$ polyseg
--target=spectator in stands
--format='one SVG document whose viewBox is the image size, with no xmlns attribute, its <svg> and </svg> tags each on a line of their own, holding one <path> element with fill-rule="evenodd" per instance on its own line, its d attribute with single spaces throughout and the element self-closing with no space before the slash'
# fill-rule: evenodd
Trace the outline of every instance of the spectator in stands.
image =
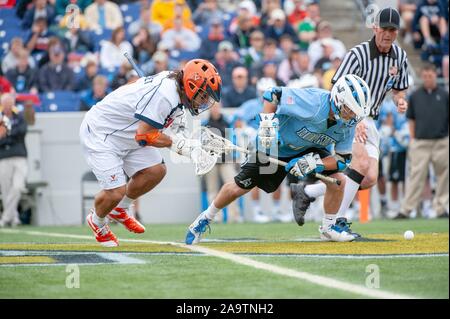
<svg viewBox="0 0 450 319">
<path fill-rule="evenodd" d="M 404 41 L 405 42 L 411 45 L 413 43 L 412 38 L 412 23 L 417 7 L 418 0 L 399 0 L 399 12 L 401 15 L 403 22 L 402 30 L 401 30 Z"/>
<path fill-rule="evenodd" d="M 165 70 L 172 70 L 174 69 L 170 67 L 169 63 L 169 59 L 168 54 L 162 51 L 156 51 L 149 62 L 142 66 L 142 69 L 146 75 L 152 75 L 156 74 Z"/>
<path fill-rule="evenodd" d="M 160 24 L 155 22 L 150 19 L 150 7 L 146 5 L 142 5 L 140 11 L 140 16 L 139 20 L 134 21 L 129 25 L 127 30 L 128 34 L 131 38 L 135 36 L 139 31 L 143 27 L 147 29 L 156 44 L 160 39 L 160 35 L 162 31 L 162 27 Z"/>
<path fill-rule="evenodd" d="M 287 84 L 279 78 L 277 74 L 278 72 L 278 65 L 280 64 L 275 61 L 271 60 L 267 61 L 265 61 L 262 70 L 262 78 L 270 78 L 275 81 L 277 87 L 278 86 L 284 86 Z M 252 83 L 257 83 L 255 82 L 259 79 L 258 78 L 252 79 Z"/>
<path fill-rule="evenodd" d="M 221 159 L 218 159 L 218 162 L 211 171 L 206 174 L 205 177 L 208 199 L 210 204 L 219 191 L 219 179 L 224 183 L 232 181 L 236 173 L 233 163 L 226 162 L 225 155 L 222 155 Z M 231 125 L 230 121 L 221 113 L 221 103 L 215 103 L 210 111 L 210 115 L 206 122 L 202 125 L 213 129 L 214 133 L 219 134 L 223 137 L 230 138 L 230 136 L 226 136 L 226 131 Z M 243 220 L 240 216 L 239 209 L 236 200 L 228 206 L 228 222 L 240 222 Z"/>
<path fill-rule="evenodd" d="M 175 27 L 175 20 L 178 19 L 180 20 L 183 27 L 184 28 L 191 30 L 195 32 L 196 32 L 196 26 L 192 20 L 190 16 L 183 16 L 184 8 L 188 6 L 187 5 L 184 1 L 176 1 L 174 9 L 174 15 L 172 19 L 166 20 L 162 26 L 163 29 L 162 34 L 166 31 Z"/>
<path fill-rule="evenodd" d="M 263 58 L 259 61 L 255 63 L 252 65 L 251 74 L 252 77 L 261 77 L 263 67 L 265 63 L 265 62 L 270 61 L 276 61 L 274 62 L 279 63 L 283 60 L 284 56 L 283 52 L 277 47 L 277 43 L 276 40 L 270 38 L 265 40 L 263 52 Z"/>
<path fill-rule="evenodd" d="M 122 27 L 118 27 L 113 31 L 111 36 L 111 40 L 103 42 L 101 47 L 100 54 L 100 63 L 103 68 L 116 68 L 120 66 L 123 62 L 127 61 L 123 54 L 127 52 L 131 56 L 133 56 L 133 48 L 131 44 L 126 40 L 125 35 L 125 29 Z"/>
<path fill-rule="evenodd" d="M 85 69 L 85 73 L 83 77 L 79 79 L 75 86 L 75 91 L 83 91 L 88 89 L 92 87 L 92 83 L 94 78 L 97 74 L 98 70 L 98 66 L 95 60 L 89 60 L 86 65 Z"/>
<path fill-rule="evenodd" d="M 318 4 L 314 2 L 310 2 L 307 6 L 307 15 L 305 19 L 299 23 L 297 30 L 301 49 L 307 50 L 310 44 L 315 40 L 316 36 L 316 27 L 319 23 L 321 19 L 320 12 L 320 8 Z"/>
<path fill-rule="evenodd" d="M 263 29 L 267 28 L 270 24 L 270 17 L 273 10 L 277 9 L 281 9 L 281 1 L 279 0 L 263 0 L 261 4 L 261 13 L 260 24 L 260 28 Z"/>
<path fill-rule="evenodd" d="M 4 57 L 1 64 L 3 74 L 7 74 L 8 70 L 13 69 L 17 66 L 19 58 L 20 53 L 24 48 L 24 44 L 22 39 L 18 37 L 14 37 L 11 41 L 10 45 L 10 49 L 9 51 Z M 31 56 L 30 58 L 29 56 L 29 63 L 31 67 L 35 67 L 35 63 Z"/>
<path fill-rule="evenodd" d="M 148 61 L 157 49 L 156 43 L 150 34 L 146 27 L 142 27 L 137 34 L 133 37 L 132 41 L 133 49 L 134 54 L 133 55 L 134 59 L 140 64 L 142 64 Z"/>
<path fill-rule="evenodd" d="M 252 18 L 246 15 L 241 15 L 243 16 L 239 16 L 237 22 L 237 26 L 231 37 L 231 40 L 235 48 L 240 49 L 245 49 L 249 47 L 250 43 L 249 39 L 250 35 L 250 34 L 256 29 L 254 28 Z"/>
<path fill-rule="evenodd" d="M 219 8 L 218 4 L 218 0 L 205 0 L 198 5 L 192 16 L 193 21 L 196 25 L 205 26 L 211 25 L 213 21 L 215 21 L 218 19 L 223 20 L 224 12 Z"/>
<path fill-rule="evenodd" d="M 235 108 L 241 106 L 245 102 L 256 97 L 256 90 L 254 86 L 249 86 L 249 77 L 248 70 L 244 67 L 240 66 L 233 69 L 232 74 L 232 85 L 224 88 L 222 98 L 222 103 L 223 107 L 228 108 L 230 107 Z"/>
<path fill-rule="evenodd" d="M 330 57 L 331 61 L 331 67 L 326 71 L 324 73 L 321 80 L 321 87 L 326 90 L 331 91 L 331 89 L 333 85 L 331 82 L 332 79 L 339 66 L 342 61 L 342 57 L 341 57 L 337 54 L 333 52 Z"/>
<path fill-rule="evenodd" d="M 344 45 L 340 40 L 333 38 L 332 30 L 331 25 L 328 21 L 321 21 L 317 26 L 317 39 L 313 42 L 312 42 L 308 48 L 308 52 L 310 59 L 311 67 L 315 65 L 318 60 L 323 56 L 322 40 L 327 38 L 330 39 L 330 44 L 333 48 L 333 52 L 343 57 L 346 53 L 346 49 Z"/>
<path fill-rule="evenodd" d="M 419 4 L 415 13 L 412 23 L 413 37 L 416 48 L 420 48 L 423 43 L 427 46 L 433 46 L 440 43 L 440 39 L 444 36 L 447 31 L 447 22 L 445 19 L 444 10 L 437 0 L 422 0 Z"/>
<path fill-rule="evenodd" d="M 35 94 L 37 93 L 37 70 L 33 68 L 29 65 L 29 52 L 24 48 L 19 51 L 18 57 L 18 61 L 17 65 L 14 69 L 10 69 L 6 74 L 7 79 L 8 79 L 15 89 L 16 93 L 27 93 L 29 92 Z"/>
<path fill-rule="evenodd" d="M 335 54 L 334 51 L 332 40 L 328 38 L 324 38 L 326 39 L 322 39 L 321 43 L 322 47 L 322 56 L 315 64 L 313 68 L 314 70 L 318 70 L 322 74 L 328 70 L 331 66 L 331 58 L 332 54 Z"/>
<path fill-rule="evenodd" d="M 173 50 L 188 51 L 192 52 L 198 50 L 200 47 L 201 41 L 198 35 L 193 31 L 184 27 L 181 17 L 176 17 L 174 21 L 174 28 L 168 30 L 163 33 L 161 38 L 161 42 L 165 44 L 169 50 Z"/>
<path fill-rule="evenodd" d="M 106 29 L 115 30 L 118 28 L 123 26 L 123 18 L 122 14 L 118 5 L 110 1 L 106 0 L 94 0 L 95 2 L 90 5 L 85 9 L 84 14 L 89 24 L 89 28 L 92 30 L 99 30 Z"/>
<path fill-rule="evenodd" d="M 443 57 L 442 58 L 442 76 L 445 80 L 448 88 L 449 78 L 449 33 L 447 30 L 447 32 L 443 39 L 441 44 Z"/>
<path fill-rule="evenodd" d="M 49 47 L 49 57 L 50 61 L 43 66 L 39 71 L 38 76 L 38 88 L 40 92 L 48 92 L 58 90 L 73 90 L 75 86 L 75 79 L 73 71 L 67 65 L 64 61 L 65 53 L 61 43 L 58 41 L 54 41 Z"/>
<path fill-rule="evenodd" d="M 243 0 L 245 1 L 240 1 L 238 7 L 234 10 L 228 12 L 237 12 L 237 16 L 233 18 L 231 22 L 228 30 L 230 34 L 235 34 L 238 28 L 241 28 L 240 24 L 245 23 L 250 28 L 255 28 L 259 26 L 260 20 L 257 14 L 257 9 L 254 2 L 249 0 Z"/>
<path fill-rule="evenodd" d="M 31 33 L 26 42 L 26 47 L 38 63 L 47 52 L 50 38 L 56 35 L 54 32 L 48 30 L 47 20 L 42 17 L 35 20 L 31 29 Z"/>
<path fill-rule="evenodd" d="M 271 38 L 276 40 L 278 45 L 281 36 L 286 35 L 290 36 L 294 42 L 298 42 L 297 39 L 297 35 L 291 25 L 287 22 L 285 12 L 281 9 L 276 9 L 271 12 L 271 24 L 264 30 L 266 38 Z"/>
<path fill-rule="evenodd" d="M 252 65 L 262 60 L 263 59 L 264 43 L 265 37 L 264 39 L 264 34 L 263 32 L 259 30 L 254 30 L 250 35 L 250 47 L 245 51 L 246 53 L 243 58 L 244 58 L 244 63 L 247 68 L 251 68 Z"/>
<path fill-rule="evenodd" d="M 25 190 L 25 186 L 27 173 L 27 152 L 25 142 L 25 137 L 27 130 L 27 124 L 22 114 L 19 113 L 15 107 L 15 97 L 11 94 L 2 94 L 0 102 L 0 112 L 9 119 L 11 125 L 11 129 L 8 135 L 2 135 L 0 129 L 0 192 L 2 197 L 3 207 L 3 213 L 0 220 L 0 227 L 4 227 L 7 225 L 15 226 L 20 224 L 18 209 L 18 205 L 21 197 L 21 193 Z"/>
<path fill-rule="evenodd" d="M 80 111 L 87 111 L 98 102 L 104 98 L 108 94 L 107 90 L 108 84 L 107 78 L 101 75 L 96 75 L 93 81 L 92 89 L 86 91 L 81 94 L 80 105 Z"/>
<path fill-rule="evenodd" d="M 290 36 L 286 34 L 285 34 L 281 36 L 279 40 L 279 46 L 283 54 L 284 58 L 288 57 L 293 49 L 298 47 L 298 44 L 294 43 L 294 42 Z"/>
<path fill-rule="evenodd" d="M 310 61 L 309 56 L 307 52 L 301 51 L 297 48 L 291 52 L 291 55 L 286 59 L 282 61 L 278 69 L 278 77 L 286 83 L 290 80 L 300 78 L 302 75 L 311 73 L 312 69 L 310 67 Z"/>
<path fill-rule="evenodd" d="M 68 7 L 67 9 L 67 13 L 59 19 L 59 27 L 64 29 L 69 28 L 67 29 L 73 28 L 85 30 L 89 28 L 89 24 L 84 15 L 80 9 L 75 7 Z"/>
<path fill-rule="evenodd" d="M 423 82 L 423 87 L 415 91 L 411 96 L 409 102 L 409 107 L 406 115 L 409 120 L 410 134 L 411 141 L 409 145 L 408 156 L 410 165 L 409 176 L 406 185 L 405 198 L 402 204 L 401 210 L 396 218 L 408 218 L 411 211 L 417 207 L 420 201 L 428 171 L 428 166 L 432 163 L 437 180 L 435 197 L 433 203 L 433 207 L 439 217 L 443 217 L 448 218 L 449 215 L 447 209 L 449 202 L 449 182 L 448 178 L 449 170 L 449 163 L 448 159 L 449 155 L 449 107 L 448 109 L 449 96 L 447 91 L 438 87 L 436 79 L 437 75 L 434 65 L 426 65 L 421 71 L 421 78 Z"/>
<path fill-rule="evenodd" d="M 132 70 L 132 66 L 130 65 L 128 61 L 122 63 L 118 71 L 115 75 L 110 85 L 112 90 L 114 90 L 123 85 L 127 83 L 127 80 L 126 76 L 128 72 Z"/>
<path fill-rule="evenodd" d="M 75 4 L 79 7 L 81 12 L 84 12 L 87 7 L 94 1 L 92 0 L 56 0 L 55 3 L 56 16 L 65 16 L 66 14 L 66 9 L 69 4 Z"/>
<path fill-rule="evenodd" d="M 67 52 L 73 52 L 80 53 L 93 52 L 95 48 L 90 36 L 89 33 L 79 28 L 69 28 L 64 34 L 62 39 Z"/>
<path fill-rule="evenodd" d="M 223 21 L 220 19 L 210 19 L 211 23 L 209 27 L 208 37 L 206 39 L 202 39 L 201 45 L 199 51 L 199 57 L 206 60 L 211 61 L 214 59 L 215 55 L 218 51 L 219 43 L 225 39 L 225 30 L 223 25 Z"/>
<path fill-rule="evenodd" d="M 308 13 L 308 12 L 304 3 L 304 0 L 293 0 L 294 5 L 295 5 L 294 9 L 290 15 L 289 13 L 288 20 L 290 24 L 294 29 L 298 29 L 300 23 L 307 17 Z"/>
<path fill-rule="evenodd" d="M 153 0 L 150 10 L 151 12 L 151 21 L 158 23 L 163 27 L 167 21 L 172 21 L 175 16 L 175 7 L 178 3 L 183 5 L 182 10 L 182 18 L 191 20 L 191 12 L 190 8 L 186 5 L 184 0 Z"/>
<path fill-rule="evenodd" d="M 215 55 L 215 59 L 213 63 L 216 67 L 221 77 L 223 88 L 232 84 L 231 77 L 232 79 L 232 72 L 234 68 L 241 65 L 239 61 L 239 56 L 233 49 L 233 44 L 226 40 L 219 43 L 218 50 L 217 54 Z"/>
<path fill-rule="evenodd" d="M 8 81 L 6 77 L 0 75 L 0 96 L 5 93 L 13 93 L 14 91 L 14 89 L 10 82 Z"/>
<path fill-rule="evenodd" d="M 53 22 L 56 14 L 53 6 L 49 4 L 47 0 L 34 0 L 34 4 L 31 8 L 27 10 L 23 18 L 22 23 L 22 29 L 30 29 L 34 23 L 38 18 L 42 18 L 46 19 L 47 25 L 51 25 Z"/>
</svg>

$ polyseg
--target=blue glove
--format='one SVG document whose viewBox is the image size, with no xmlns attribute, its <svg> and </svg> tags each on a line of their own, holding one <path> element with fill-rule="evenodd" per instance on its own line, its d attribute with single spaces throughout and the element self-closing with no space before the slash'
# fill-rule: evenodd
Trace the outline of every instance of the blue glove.
<svg viewBox="0 0 450 319">
<path fill-rule="evenodd" d="M 324 170 L 324 166 L 322 161 L 319 155 L 311 152 L 299 158 L 295 158 L 290 161 L 285 168 L 285 170 L 293 175 L 302 179 L 303 178 L 311 174 L 318 173 L 322 172 Z"/>
<path fill-rule="evenodd" d="M 268 90 L 266 90 L 263 94 L 263 99 L 269 102 L 274 104 L 278 104 L 281 99 L 282 91 L 281 87 L 273 87 Z"/>
</svg>

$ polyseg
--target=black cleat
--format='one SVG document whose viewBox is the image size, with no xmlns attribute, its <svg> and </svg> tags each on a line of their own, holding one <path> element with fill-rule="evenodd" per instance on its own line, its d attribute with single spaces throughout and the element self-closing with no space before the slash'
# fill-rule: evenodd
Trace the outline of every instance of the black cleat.
<svg viewBox="0 0 450 319">
<path fill-rule="evenodd" d="M 443 213 L 438 215 L 437 218 L 448 219 L 449 217 L 449 213 L 446 211 L 444 212 Z"/>
<path fill-rule="evenodd" d="M 311 203 L 315 201 L 315 198 L 310 197 L 306 194 L 305 189 L 305 184 L 301 182 L 297 184 L 294 183 L 290 184 L 292 198 L 293 204 L 293 212 L 295 220 L 299 226 L 303 226 L 305 222 L 304 218 L 305 214 Z"/>
</svg>

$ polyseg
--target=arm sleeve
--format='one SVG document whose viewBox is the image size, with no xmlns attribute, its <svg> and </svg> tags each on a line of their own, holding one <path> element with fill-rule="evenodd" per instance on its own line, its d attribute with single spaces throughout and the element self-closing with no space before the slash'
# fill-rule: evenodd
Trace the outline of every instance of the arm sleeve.
<svg viewBox="0 0 450 319">
<path fill-rule="evenodd" d="M 145 122 L 150 125 L 158 129 L 163 129 L 167 118 L 171 113 L 173 108 L 171 104 L 167 98 L 160 94 L 156 93 L 156 94 L 150 96 L 145 102 L 140 104 L 134 115 L 134 117 Z"/>
<path fill-rule="evenodd" d="M 348 74 L 353 74 L 359 76 L 360 76 L 360 64 L 355 53 L 353 51 L 349 51 L 345 56 L 338 69 L 334 75 L 331 81 L 333 85 L 341 76 Z"/>
</svg>

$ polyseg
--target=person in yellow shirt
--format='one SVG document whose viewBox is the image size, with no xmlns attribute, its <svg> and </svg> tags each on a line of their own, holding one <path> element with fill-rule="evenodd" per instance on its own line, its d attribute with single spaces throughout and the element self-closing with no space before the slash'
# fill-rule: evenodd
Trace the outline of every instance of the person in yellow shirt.
<svg viewBox="0 0 450 319">
<path fill-rule="evenodd" d="M 191 17 L 191 11 L 184 0 L 155 0 L 151 6 L 151 21 L 159 23 L 161 26 L 165 27 L 167 22 L 173 24 L 173 21 L 177 11 L 180 10 L 182 13 L 183 21 L 190 21 L 192 24 Z M 169 25 L 166 29 L 174 27 Z M 176 8 L 179 7 L 179 9 Z"/>
</svg>

